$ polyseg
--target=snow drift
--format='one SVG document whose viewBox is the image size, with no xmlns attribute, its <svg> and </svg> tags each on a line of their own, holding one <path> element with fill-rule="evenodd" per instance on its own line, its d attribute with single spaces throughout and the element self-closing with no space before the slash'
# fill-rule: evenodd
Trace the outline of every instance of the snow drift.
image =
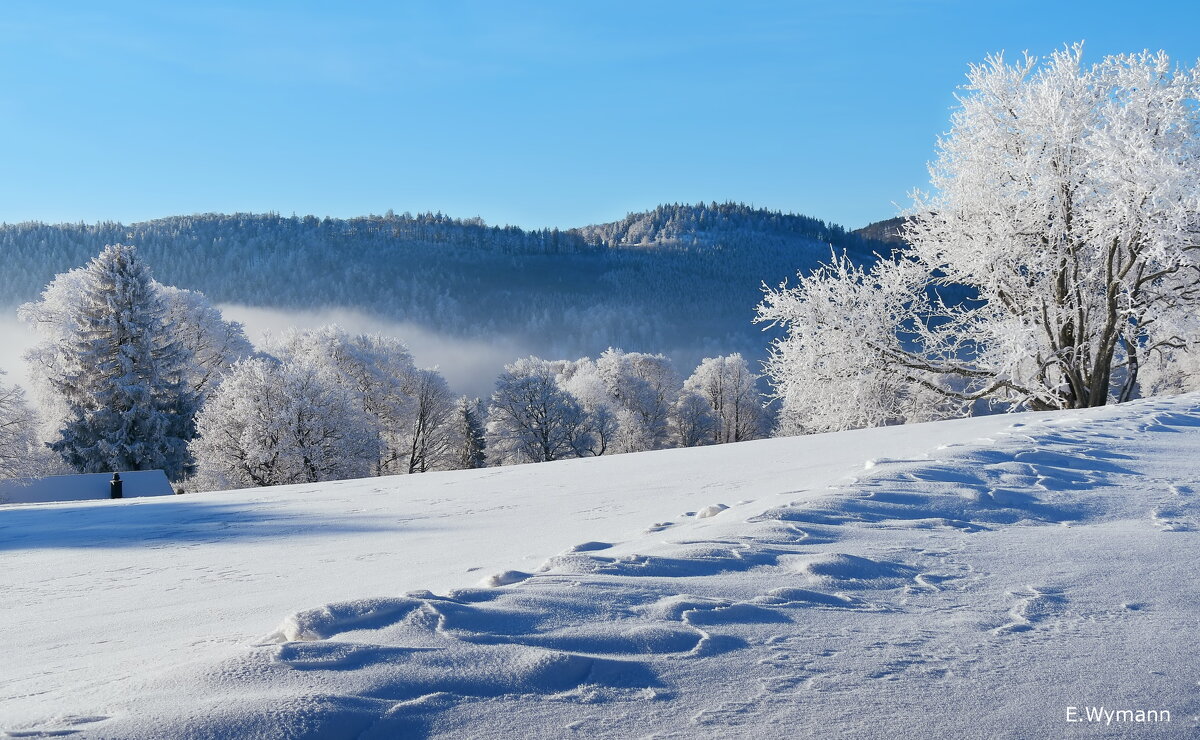
<svg viewBox="0 0 1200 740">
<path fill-rule="evenodd" d="M 105 508 L 85 504 L 0 509 L 5 587 L 17 604 L 0 637 L 15 648 L 0 704 L 0 725 L 11 734 L 77 733 L 85 737 L 279 737 L 518 736 L 793 737 L 799 735 L 1013 737 L 1152 731 L 1162 737 L 1193 737 L 1200 711 L 1191 641 L 1197 606 L 1195 459 L 1200 451 L 1200 397 L 1194 395 L 1070 413 L 1026 414 L 520 467 L 136 501 Z M 1156 726 L 1090 720 L 1085 707 L 1155 711 Z M 81 528 L 70 542 L 61 532 L 72 523 Z"/>
</svg>

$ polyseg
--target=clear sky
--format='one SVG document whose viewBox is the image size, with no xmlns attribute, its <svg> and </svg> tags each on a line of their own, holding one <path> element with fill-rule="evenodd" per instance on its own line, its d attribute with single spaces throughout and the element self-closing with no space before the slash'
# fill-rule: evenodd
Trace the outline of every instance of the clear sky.
<svg viewBox="0 0 1200 740">
<path fill-rule="evenodd" d="M 944 129 L 967 65 L 994 51 L 1045 53 L 1070 41 L 1085 40 L 1089 56 L 1160 47 L 1190 65 L 1200 56 L 1200 4 L 1192 2 L 955 2 L 948 0 L 832 0 L 824 2 L 557 2 L 177 2 L 30 3 L 6 1 L 0 19 L 0 221 L 130 221 L 195 212 L 269 211 L 337 216 L 431 210 L 503 224 L 568 227 L 609 220 L 662 203 L 733 200 L 819 217 L 853 227 L 894 215 L 912 187 L 924 185 L 936 137 Z"/>
</svg>

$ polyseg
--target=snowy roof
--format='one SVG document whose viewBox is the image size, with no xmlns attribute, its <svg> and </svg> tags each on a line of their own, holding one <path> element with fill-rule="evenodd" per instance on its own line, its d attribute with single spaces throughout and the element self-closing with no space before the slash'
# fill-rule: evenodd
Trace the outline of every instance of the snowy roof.
<svg viewBox="0 0 1200 740">
<path fill-rule="evenodd" d="M 111 473 L 97 473 L 0 480 L 0 504 L 59 502 L 110 498 Z M 175 493 L 163 470 L 119 472 L 123 483 L 123 498 L 171 495 Z"/>
</svg>

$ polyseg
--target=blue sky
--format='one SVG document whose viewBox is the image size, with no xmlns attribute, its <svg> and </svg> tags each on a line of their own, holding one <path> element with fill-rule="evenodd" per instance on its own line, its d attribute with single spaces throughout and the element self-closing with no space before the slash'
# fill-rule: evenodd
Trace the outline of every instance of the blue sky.
<svg viewBox="0 0 1200 740">
<path fill-rule="evenodd" d="M 806 2 L 608 2 L 103 3 L 6 3 L 0 18 L 0 221 L 127 221 L 198 212 L 266 211 L 337 216 L 431 210 L 503 224 L 568 227 L 609 220 L 665 202 L 732 200 L 815 216 L 853 227 L 894 215 L 912 187 L 924 185 L 936 137 L 944 129 L 967 65 L 996 50 L 1043 52 L 1083 39 L 1089 56 L 1160 47 L 1188 65 L 1200 58 L 1200 10 L 1188 2 L 957 2 L 933 0 Z"/>
</svg>

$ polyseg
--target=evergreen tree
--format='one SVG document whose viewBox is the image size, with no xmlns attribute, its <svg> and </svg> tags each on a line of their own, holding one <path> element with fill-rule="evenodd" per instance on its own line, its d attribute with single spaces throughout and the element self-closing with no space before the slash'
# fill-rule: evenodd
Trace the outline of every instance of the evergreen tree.
<svg viewBox="0 0 1200 740">
<path fill-rule="evenodd" d="M 51 446 L 68 464 L 82 472 L 163 469 L 172 480 L 182 478 L 192 467 L 186 444 L 194 435 L 195 394 L 183 382 L 192 359 L 185 347 L 171 337 L 165 302 L 154 286 L 148 267 L 137 258 L 135 247 L 111 244 L 82 271 L 78 307 L 60 350 L 63 363 L 47 381 L 69 410 L 66 422 Z"/>
<path fill-rule="evenodd" d="M 468 399 L 466 396 L 460 398 L 456 406 L 454 423 L 457 427 L 457 435 L 460 441 L 457 469 L 473 469 L 486 467 L 486 445 L 484 427 L 480 417 L 480 399 Z"/>
</svg>

